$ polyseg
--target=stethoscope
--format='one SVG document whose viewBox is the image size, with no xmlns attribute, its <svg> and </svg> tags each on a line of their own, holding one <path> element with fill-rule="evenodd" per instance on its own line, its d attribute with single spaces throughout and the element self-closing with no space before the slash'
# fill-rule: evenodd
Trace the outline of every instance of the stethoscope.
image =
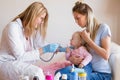
<svg viewBox="0 0 120 80">
<path fill-rule="evenodd" d="M 54 54 L 50 53 L 51 54 L 53 55 L 48 59 L 47 60 L 43 58 L 40 56 L 39 57 L 42 61 L 47 62 L 51 61 L 57 52 L 56 50 L 55 52 L 52 53 Z M 44 53 L 42 54 L 46 54 L 48 53 Z"/>
<path fill-rule="evenodd" d="M 42 61 L 47 62 L 51 61 L 57 52 L 57 50 L 54 52 L 49 54 L 52 54 L 52 55 L 49 59 L 45 59 L 40 56 L 39 57 Z M 35 37 L 36 39 L 37 30 L 35 33 Z M 48 54 L 48 53 L 41 53 L 44 54 Z"/>
</svg>

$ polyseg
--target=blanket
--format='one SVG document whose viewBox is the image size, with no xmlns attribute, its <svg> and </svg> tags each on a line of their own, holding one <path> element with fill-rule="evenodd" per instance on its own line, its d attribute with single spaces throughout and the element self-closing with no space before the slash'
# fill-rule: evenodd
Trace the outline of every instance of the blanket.
<svg viewBox="0 0 120 80">
<path fill-rule="evenodd" d="M 45 65 L 47 66 L 40 65 L 39 67 L 43 69 L 44 74 L 46 75 L 48 72 L 54 76 L 54 75 L 56 71 L 57 70 L 65 67 L 68 66 L 72 65 L 69 61 L 66 61 L 62 62 L 56 62 L 49 64 L 51 65 Z"/>
</svg>

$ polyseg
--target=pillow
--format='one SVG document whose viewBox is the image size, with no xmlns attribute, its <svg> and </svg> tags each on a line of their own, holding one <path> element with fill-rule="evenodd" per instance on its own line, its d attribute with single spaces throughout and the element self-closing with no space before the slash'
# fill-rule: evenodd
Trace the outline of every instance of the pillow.
<svg viewBox="0 0 120 80">
<path fill-rule="evenodd" d="M 111 52 L 110 56 L 109 61 L 111 67 L 113 79 L 111 80 L 119 80 L 120 79 L 119 75 L 120 73 L 119 69 L 120 61 L 120 46 L 114 42 L 112 42 L 111 45 Z"/>
<path fill-rule="evenodd" d="M 119 54 L 118 53 L 120 54 L 119 51 L 120 53 L 120 45 L 119 45 L 114 42 L 112 42 L 111 45 L 111 54 L 117 54 L 115 53 Z"/>
</svg>

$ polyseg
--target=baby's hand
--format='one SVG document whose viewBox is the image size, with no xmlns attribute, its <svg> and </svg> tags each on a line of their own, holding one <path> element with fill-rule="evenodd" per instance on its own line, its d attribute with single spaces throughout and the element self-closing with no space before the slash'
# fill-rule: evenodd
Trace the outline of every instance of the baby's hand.
<svg viewBox="0 0 120 80">
<path fill-rule="evenodd" d="M 79 68 L 83 68 L 85 66 L 83 64 L 79 64 Z"/>
<path fill-rule="evenodd" d="M 71 51 L 71 50 L 68 46 L 66 49 L 66 53 L 70 53 Z"/>
</svg>

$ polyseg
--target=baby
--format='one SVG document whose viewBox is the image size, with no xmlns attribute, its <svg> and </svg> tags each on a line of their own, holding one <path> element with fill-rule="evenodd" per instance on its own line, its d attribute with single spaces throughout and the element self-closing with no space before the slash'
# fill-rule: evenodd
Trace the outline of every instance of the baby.
<svg viewBox="0 0 120 80">
<path fill-rule="evenodd" d="M 69 57 L 75 55 L 73 56 L 79 57 L 83 59 L 81 63 L 80 61 L 80 64 L 74 66 L 77 67 L 82 68 L 87 65 L 89 64 L 92 59 L 92 58 L 91 54 L 87 51 L 87 49 L 84 45 L 85 43 L 83 39 L 81 37 L 79 33 L 80 32 L 76 32 L 72 35 L 72 39 L 70 40 L 70 44 L 72 47 L 73 48 L 68 47 L 64 49 L 66 49 L 66 59 L 69 60 Z"/>
<path fill-rule="evenodd" d="M 88 64 L 89 64 L 89 63 L 92 59 L 92 57 L 90 53 L 89 53 L 84 45 L 85 43 L 83 39 L 81 37 L 79 33 L 80 32 L 76 32 L 72 35 L 72 39 L 70 40 L 70 44 L 73 48 L 74 46 L 74 49 L 68 48 L 66 48 L 66 59 L 69 60 L 69 57 L 73 55 L 77 57 L 79 57 L 83 59 L 81 63 L 78 65 L 74 65 L 77 67 L 82 68 Z"/>
<path fill-rule="evenodd" d="M 74 34 L 73 32 L 72 39 L 70 41 L 70 47 L 61 47 L 63 46 L 59 47 L 59 51 L 62 52 L 66 52 L 65 56 L 68 61 L 71 56 L 74 56 L 78 58 L 80 57 L 82 59 L 81 63 L 80 61 L 78 65 L 77 63 L 77 65 L 71 62 L 70 63 L 74 64 L 76 70 L 74 71 L 79 72 L 79 68 L 83 68 L 83 69 L 86 73 L 91 74 L 92 70 L 92 66 L 90 62 L 91 62 L 92 58 L 92 55 L 87 51 L 87 47 L 85 47 L 85 43 L 81 36 L 80 37 L 80 33 L 79 32 L 75 32 Z M 66 67 L 58 70 L 54 73 L 59 73 L 60 72 L 62 74 L 67 74 L 68 76 L 68 80 L 70 79 L 70 71 L 71 71 L 73 67 L 72 66 L 68 66 Z M 60 79 L 61 80 L 61 76 Z"/>
</svg>

